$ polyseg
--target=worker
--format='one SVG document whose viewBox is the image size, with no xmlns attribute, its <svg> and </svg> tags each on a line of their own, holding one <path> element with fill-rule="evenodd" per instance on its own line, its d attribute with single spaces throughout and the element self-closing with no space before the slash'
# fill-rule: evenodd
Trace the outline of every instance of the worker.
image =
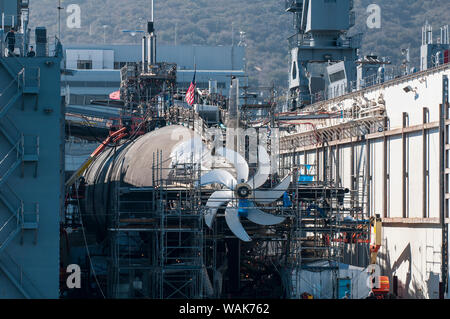
<svg viewBox="0 0 450 319">
<path fill-rule="evenodd" d="M 9 32 L 8 32 L 6 36 L 5 41 L 7 43 L 8 47 L 9 55 L 13 55 L 14 54 L 15 46 L 15 40 L 16 42 L 15 36 L 15 32 L 14 28 L 11 28 Z"/>
<path fill-rule="evenodd" d="M 36 55 L 35 51 L 34 50 L 33 46 L 30 46 L 30 50 L 27 54 L 27 57 L 35 57 Z"/>
</svg>

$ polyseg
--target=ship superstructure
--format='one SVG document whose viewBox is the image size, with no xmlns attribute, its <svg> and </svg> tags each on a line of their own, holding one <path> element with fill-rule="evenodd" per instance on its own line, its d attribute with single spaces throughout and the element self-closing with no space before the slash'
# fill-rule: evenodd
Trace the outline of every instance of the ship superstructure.
<svg viewBox="0 0 450 319">
<path fill-rule="evenodd" d="M 60 66 L 62 58 L 62 48 L 57 39 L 47 37 L 45 28 L 36 28 L 35 33 L 36 43 L 30 43 L 27 25 L 29 12 L 28 1 L 0 1 L 1 30 L 0 59 L 0 272 L 0 298 L 59 298 L 60 248 L 59 244 L 60 230 L 60 222 L 64 200 L 64 117 L 65 109 L 60 93 Z M 16 30 L 14 46 L 3 40 L 12 29 Z M 55 49 L 49 51 L 50 41 Z M 35 55 L 29 53 L 34 45 Z"/>
</svg>

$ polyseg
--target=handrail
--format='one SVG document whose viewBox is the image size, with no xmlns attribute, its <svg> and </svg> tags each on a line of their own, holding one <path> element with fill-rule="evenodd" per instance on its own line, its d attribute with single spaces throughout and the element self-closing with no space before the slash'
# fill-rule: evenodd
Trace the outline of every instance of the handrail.
<svg viewBox="0 0 450 319">
<path fill-rule="evenodd" d="M 6 250 L 2 252 L 12 263 L 15 266 L 19 269 L 20 277 L 20 283 L 23 289 L 23 279 L 25 278 L 28 283 L 30 283 L 31 286 L 34 290 L 39 296 L 39 297 L 43 297 L 44 295 L 38 287 L 33 279 L 24 271 L 22 266 L 18 264 L 18 263 Z M 28 290 L 27 293 L 29 293 Z"/>
<path fill-rule="evenodd" d="M 0 97 L 4 95 L 9 88 L 13 86 L 11 85 L 15 84 L 13 83 L 16 82 L 16 79 L 13 79 L 4 89 L 0 94 Z"/>
<path fill-rule="evenodd" d="M 3 188 L 8 189 L 6 190 L 10 192 L 10 194 L 6 194 L 3 192 L 7 200 L 10 201 L 10 198 L 9 200 L 8 195 L 12 195 L 16 201 L 17 202 L 19 203 L 18 208 L 19 210 L 23 203 L 23 202 L 17 194 L 17 193 L 12 190 L 10 186 L 6 183 L 4 183 Z"/>
<path fill-rule="evenodd" d="M 39 156 L 40 152 L 40 137 L 38 136 L 35 138 L 37 139 L 36 144 L 36 155 Z"/>
<path fill-rule="evenodd" d="M 0 227 L 0 234 L 4 229 L 11 221 L 15 216 L 17 219 L 17 216 L 13 215 L 11 215 L 9 219 Z"/>
<path fill-rule="evenodd" d="M 6 91 L 7 90 L 11 87 L 12 87 L 13 83 L 15 82 L 19 82 L 19 76 L 24 73 L 25 69 L 26 68 L 22 68 L 18 73 L 5 88 L 0 94 L 1 97 Z M 18 87 L 19 89 L 21 88 L 19 87 Z"/>
<path fill-rule="evenodd" d="M 39 157 L 39 152 L 40 140 L 39 136 L 33 135 L 26 135 L 22 134 L 22 146 L 21 144 L 22 154 L 25 155 L 38 155 Z M 27 148 L 28 150 L 32 149 L 32 151 L 26 151 L 25 142 L 25 137 L 32 138 L 34 138 L 33 145 Z"/>
<path fill-rule="evenodd" d="M 21 152 L 24 156 L 25 154 L 25 141 L 24 134 L 21 134 L 21 146 L 20 144 L 21 150 Z"/>
<path fill-rule="evenodd" d="M 15 97 L 18 93 L 18 92 L 10 98 L 7 102 L 7 103 L 4 104 L 0 109 L 1 110 L 5 109 L 9 104 L 9 103 L 15 99 Z"/>
<path fill-rule="evenodd" d="M 5 115 L 4 118 L 8 120 L 7 121 L 13 128 L 15 130 L 16 136 L 20 136 L 22 134 L 19 129 L 10 118 L 8 115 Z"/>
<path fill-rule="evenodd" d="M 18 149 L 20 144 L 20 139 L 5 156 L 4 156 L 2 160 L 0 160 L 0 167 L 3 163 L 9 156 L 13 151 Z M 17 159 L 19 158 L 18 151 L 17 153 Z"/>
</svg>

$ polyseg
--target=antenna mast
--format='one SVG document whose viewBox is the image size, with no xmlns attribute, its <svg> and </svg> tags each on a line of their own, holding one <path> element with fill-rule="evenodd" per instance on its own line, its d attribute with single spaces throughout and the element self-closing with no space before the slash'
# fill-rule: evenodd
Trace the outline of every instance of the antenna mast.
<svg viewBox="0 0 450 319">
<path fill-rule="evenodd" d="M 155 65 L 156 61 L 156 54 L 157 50 L 156 45 L 156 37 L 154 25 L 154 0 L 151 0 L 151 15 L 150 17 L 151 21 L 149 21 L 147 28 L 148 37 L 147 40 L 147 56 L 148 54 L 147 60 L 150 66 L 151 65 Z"/>
<path fill-rule="evenodd" d="M 62 7 L 61 6 L 61 0 L 59 0 L 58 3 L 58 8 L 57 6 L 58 12 L 58 37 L 61 42 L 61 10 L 65 9 Z"/>
<path fill-rule="evenodd" d="M 154 2 L 155 1 L 151 0 L 151 22 L 154 22 Z"/>
</svg>

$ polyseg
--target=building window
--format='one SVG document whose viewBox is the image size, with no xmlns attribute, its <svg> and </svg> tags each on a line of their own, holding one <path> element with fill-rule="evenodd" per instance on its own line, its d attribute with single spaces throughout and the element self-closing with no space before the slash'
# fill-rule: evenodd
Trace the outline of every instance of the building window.
<svg viewBox="0 0 450 319">
<path fill-rule="evenodd" d="M 346 78 L 346 75 L 344 70 L 342 70 L 337 72 L 336 72 L 329 75 L 330 82 L 333 83 L 342 80 Z"/>
<path fill-rule="evenodd" d="M 81 70 L 85 70 L 92 69 L 92 60 L 77 60 L 77 69 Z"/>
<path fill-rule="evenodd" d="M 295 60 L 293 63 L 292 75 L 292 79 L 295 80 L 297 77 L 297 66 Z"/>
</svg>

